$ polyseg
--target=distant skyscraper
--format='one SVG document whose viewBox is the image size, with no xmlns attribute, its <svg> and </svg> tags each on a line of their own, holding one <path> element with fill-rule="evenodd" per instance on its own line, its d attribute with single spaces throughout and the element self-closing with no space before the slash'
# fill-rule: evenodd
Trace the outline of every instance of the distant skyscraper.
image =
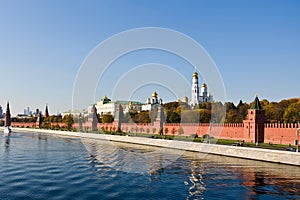
<svg viewBox="0 0 300 200">
<path fill-rule="evenodd" d="M 0 118 L 3 118 L 3 110 L 1 104 L 0 107 Z"/>
<path fill-rule="evenodd" d="M 30 115 L 30 108 L 28 107 L 24 109 L 24 115 Z"/>
</svg>

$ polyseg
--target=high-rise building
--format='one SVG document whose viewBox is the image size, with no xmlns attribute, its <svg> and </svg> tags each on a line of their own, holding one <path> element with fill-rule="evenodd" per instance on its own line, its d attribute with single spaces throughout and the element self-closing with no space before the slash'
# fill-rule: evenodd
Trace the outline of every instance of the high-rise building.
<svg viewBox="0 0 300 200">
<path fill-rule="evenodd" d="M 3 115 L 3 110 L 1 104 L 0 107 L 0 118 L 1 118 L 5 117 Z"/>
<path fill-rule="evenodd" d="M 28 107 L 24 109 L 24 114 L 25 116 L 30 115 L 31 111 L 30 113 L 30 108 Z"/>
</svg>

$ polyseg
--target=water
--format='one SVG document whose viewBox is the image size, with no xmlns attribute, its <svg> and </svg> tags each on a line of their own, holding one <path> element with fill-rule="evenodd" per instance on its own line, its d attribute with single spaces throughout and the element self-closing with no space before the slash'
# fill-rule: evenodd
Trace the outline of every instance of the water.
<svg viewBox="0 0 300 200">
<path fill-rule="evenodd" d="M 89 139 L 81 140 L 77 138 L 69 138 L 33 133 L 13 133 L 10 138 L 0 136 L 0 199 L 300 199 L 300 167 L 275 164 L 209 155 L 204 158 L 197 153 L 187 152 L 180 156 L 180 151 L 129 144 L 114 143 Z"/>
</svg>

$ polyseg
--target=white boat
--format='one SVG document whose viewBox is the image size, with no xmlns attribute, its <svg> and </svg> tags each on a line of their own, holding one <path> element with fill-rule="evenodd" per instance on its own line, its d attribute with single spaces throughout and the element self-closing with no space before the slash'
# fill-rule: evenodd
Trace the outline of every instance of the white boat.
<svg viewBox="0 0 300 200">
<path fill-rule="evenodd" d="M 11 130 L 11 128 L 9 127 L 4 127 L 3 133 L 4 131 L 4 136 L 10 136 Z"/>
</svg>

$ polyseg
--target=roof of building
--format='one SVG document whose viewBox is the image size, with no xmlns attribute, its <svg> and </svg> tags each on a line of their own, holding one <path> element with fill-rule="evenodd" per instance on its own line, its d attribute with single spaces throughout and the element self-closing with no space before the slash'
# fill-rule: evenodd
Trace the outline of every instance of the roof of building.
<svg viewBox="0 0 300 200">
<path fill-rule="evenodd" d="M 106 103 L 105 102 L 105 106 L 107 104 L 117 104 L 128 105 L 132 104 L 130 105 L 142 105 L 142 103 L 137 101 L 126 101 L 120 100 L 116 100 L 114 101 L 110 101 Z"/>
<path fill-rule="evenodd" d="M 140 105 L 143 104 L 141 102 L 133 101 L 124 101 L 118 100 L 113 103 L 120 104 L 127 104 L 138 105 L 136 104 Z"/>
<path fill-rule="evenodd" d="M 256 110 L 263 110 L 263 107 L 261 105 L 259 100 L 257 96 L 256 97 L 251 107 L 251 109 Z"/>
</svg>

